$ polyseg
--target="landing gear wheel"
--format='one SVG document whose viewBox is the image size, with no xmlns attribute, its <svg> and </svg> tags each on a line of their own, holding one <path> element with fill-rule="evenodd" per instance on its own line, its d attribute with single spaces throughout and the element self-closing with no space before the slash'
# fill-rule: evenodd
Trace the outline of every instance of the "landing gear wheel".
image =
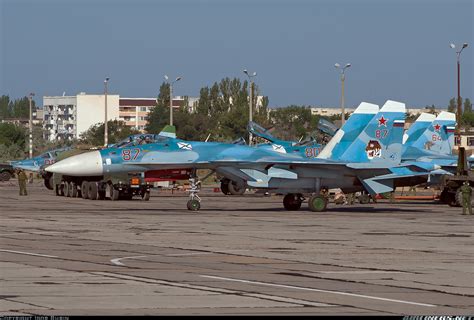
<svg viewBox="0 0 474 320">
<path fill-rule="evenodd" d="M 71 185 L 69 186 L 70 192 L 70 197 L 76 198 L 78 196 L 78 192 L 76 184 L 72 182 L 68 183 Z"/>
<path fill-rule="evenodd" d="M 92 200 L 97 200 L 98 196 L 98 190 L 96 182 L 89 182 L 88 185 L 88 198 Z"/>
<path fill-rule="evenodd" d="M 64 183 L 62 183 L 58 186 L 59 190 L 59 194 L 60 196 L 64 196 L 65 195 L 64 192 Z"/>
<path fill-rule="evenodd" d="M 88 181 L 83 181 L 81 185 L 81 194 L 83 199 L 88 199 L 88 183 L 89 185 Z"/>
<path fill-rule="evenodd" d="M 369 195 L 365 194 L 363 194 L 359 196 L 359 203 L 362 204 L 368 204 L 370 200 L 370 199 Z"/>
<path fill-rule="evenodd" d="M 99 190 L 98 193 L 98 198 L 96 199 L 101 200 L 105 200 L 106 197 L 104 196 L 106 195 L 105 190 Z"/>
<path fill-rule="evenodd" d="M 228 189 L 230 193 L 230 194 L 235 195 L 243 195 L 245 193 L 246 189 L 247 188 L 243 187 L 240 188 L 232 182 L 231 181 L 228 185 Z"/>
<path fill-rule="evenodd" d="M 44 185 L 47 189 L 52 190 L 53 190 L 53 182 L 54 184 L 53 176 L 46 176 L 44 179 Z"/>
<path fill-rule="evenodd" d="M 283 204 L 285 209 L 291 211 L 295 211 L 300 209 L 301 207 L 302 201 L 299 195 L 295 194 L 286 194 L 283 200 Z"/>
<path fill-rule="evenodd" d="M 310 210 L 314 212 L 321 212 L 326 210 L 327 206 L 327 199 L 324 197 L 320 195 L 313 195 L 315 196 L 311 196 L 308 202 Z"/>
<path fill-rule="evenodd" d="M 145 201 L 149 201 L 150 197 L 150 191 L 145 191 L 142 195 L 142 200 Z"/>
<path fill-rule="evenodd" d="M 65 193 L 67 197 L 73 197 L 73 192 L 74 186 L 73 182 L 66 182 L 65 185 L 66 188 Z"/>
<path fill-rule="evenodd" d="M 69 194 L 70 190 L 70 186 L 68 182 L 64 181 L 64 183 L 63 181 L 64 185 L 63 189 L 64 187 L 63 191 L 64 189 L 64 194 L 66 197 L 70 197 L 70 192 Z"/>
<path fill-rule="evenodd" d="M 187 202 L 187 206 L 188 210 L 193 211 L 199 211 L 200 207 L 200 203 L 199 201 L 195 199 L 192 199 Z"/>
<path fill-rule="evenodd" d="M 228 180 L 222 180 L 221 183 L 220 188 L 223 194 L 228 195 L 230 195 L 231 194 L 229 190 L 229 185 L 230 181 Z"/>
<path fill-rule="evenodd" d="M 55 192 L 56 196 L 61 196 L 61 185 L 55 185 Z"/>
</svg>

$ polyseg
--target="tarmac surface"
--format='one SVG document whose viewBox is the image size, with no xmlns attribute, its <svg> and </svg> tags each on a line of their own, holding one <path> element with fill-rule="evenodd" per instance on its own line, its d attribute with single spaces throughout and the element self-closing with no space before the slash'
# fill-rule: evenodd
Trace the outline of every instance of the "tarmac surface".
<svg viewBox="0 0 474 320">
<path fill-rule="evenodd" d="M 304 203 L 300 211 L 284 211 L 281 196 L 267 197 L 251 194 L 240 197 L 226 196 L 213 192 L 202 193 L 202 209 L 197 213 L 186 210 L 186 194 L 158 194 L 155 190 L 150 201 L 116 201 L 58 197 L 37 183 L 28 185 L 29 196 L 19 197 L 16 181 L 0 182 L 0 315 L 126 315 L 189 314 L 360 315 L 474 315 L 474 216 L 461 215 L 461 208 L 454 208 L 428 201 L 402 201 L 392 204 L 380 201 L 376 204 L 347 206 L 330 204 L 327 213 L 312 213 Z"/>
</svg>

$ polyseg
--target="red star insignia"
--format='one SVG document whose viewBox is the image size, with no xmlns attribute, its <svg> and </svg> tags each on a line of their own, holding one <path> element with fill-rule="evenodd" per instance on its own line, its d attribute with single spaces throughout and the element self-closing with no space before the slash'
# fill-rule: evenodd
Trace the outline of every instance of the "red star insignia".
<svg viewBox="0 0 474 320">
<path fill-rule="evenodd" d="M 439 132 L 441 127 L 439 124 L 437 124 L 433 126 L 436 132 Z"/>
<path fill-rule="evenodd" d="M 383 126 L 387 127 L 387 123 L 388 119 L 385 119 L 382 114 L 382 117 L 379 119 L 378 120 L 379 124 L 378 125 L 379 127 L 383 125 Z"/>
</svg>

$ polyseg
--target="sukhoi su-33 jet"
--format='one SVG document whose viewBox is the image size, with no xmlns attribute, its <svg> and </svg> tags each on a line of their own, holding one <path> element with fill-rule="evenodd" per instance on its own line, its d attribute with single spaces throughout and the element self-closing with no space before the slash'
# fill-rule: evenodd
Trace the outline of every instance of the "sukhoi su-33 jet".
<svg viewBox="0 0 474 320">
<path fill-rule="evenodd" d="M 400 168 L 404 119 L 406 109 L 404 104 L 388 100 L 383 107 L 362 131 L 349 147 L 344 150 L 339 151 L 339 144 L 344 143 L 354 131 L 345 126 L 341 130 L 342 134 L 335 134 L 336 143 L 329 143 L 331 149 L 326 158 L 306 159 L 296 156 L 247 146 L 213 142 L 196 142 L 170 138 L 160 142 L 128 147 L 114 147 L 70 157 L 47 168 L 47 171 L 61 173 L 67 180 L 68 176 L 81 177 L 102 176 L 106 173 L 119 172 L 153 172 L 157 174 L 164 171 L 175 170 L 188 170 L 190 174 L 191 191 L 187 209 L 196 210 L 200 209 L 200 200 L 197 186 L 198 180 L 196 169 L 209 169 L 234 181 L 238 181 L 259 188 L 265 188 L 283 191 L 289 195 L 285 197 L 284 204 L 286 208 L 298 209 L 303 201 L 303 193 L 312 195 L 309 199 L 309 207 L 314 211 L 323 211 L 327 207 L 326 198 L 318 194 L 322 188 L 340 188 L 348 192 L 366 190 L 373 194 L 393 191 L 390 181 L 382 178 L 395 174 L 393 170 L 404 170 L 407 175 L 412 171 L 407 167 Z M 340 158 L 335 159 L 333 155 L 336 151 L 341 152 Z M 418 172 L 430 170 L 426 168 L 418 168 Z M 96 183 L 107 183 L 107 181 L 100 181 Z"/>
</svg>

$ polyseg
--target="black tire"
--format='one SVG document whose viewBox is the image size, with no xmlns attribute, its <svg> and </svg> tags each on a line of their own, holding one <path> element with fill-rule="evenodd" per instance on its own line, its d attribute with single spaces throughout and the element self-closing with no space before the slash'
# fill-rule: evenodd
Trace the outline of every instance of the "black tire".
<svg viewBox="0 0 474 320">
<path fill-rule="evenodd" d="M 145 191 L 142 195 L 142 200 L 144 201 L 148 201 L 150 200 L 151 192 L 149 191 Z"/>
<path fill-rule="evenodd" d="M 83 181 L 81 185 L 81 195 L 83 199 L 88 199 L 88 185 L 89 185 L 88 181 Z"/>
<path fill-rule="evenodd" d="M 370 198 L 369 195 L 365 194 L 363 194 L 359 196 L 359 203 L 362 204 L 367 204 L 370 202 Z"/>
<path fill-rule="evenodd" d="M 301 207 L 302 202 L 300 196 L 296 194 L 287 194 L 283 199 L 283 204 L 285 209 L 291 211 L 295 211 L 300 209 Z"/>
<path fill-rule="evenodd" d="M 189 200 L 187 203 L 187 206 L 188 210 L 193 211 L 199 211 L 200 209 L 200 202 L 198 200 L 194 199 L 193 200 Z"/>
<path fill-rule="evenodd" d="M 235 195 L 243 195 L 245 193 L 246 189 L 245 187 L 240 188 L 235 184 L 232 182 L 231 181 L 228 185 L 228 189 L 230 193 L 230 194 Z"/>
<path fill-rule="evenodd" d="M 4 171 L 0 173 L 0 181 L 7 181 L 11 179 L 12 178 L 12 174 L 11 173 L 7 171 Z"/>
<path fill-rule="evenodd" d="M 311 211 L 316 212 L 322 212 L 326 210 L 327 208 L 327 198 L 323 197 L 325 196 L 318 195 L 314 195 L 313 197 L 312 195 L 308 201 L 308 204 Z"/>
<path fill-rule="evenodd" d="M 64 186 L 64 194 L 66 197 L 70 197 L 70 186 L 68 182 L 65 181 L 63 182 Z"/>
<path fill-rule="evenodd" d="M 51 190 L 55 189 L 53 187 L 54 184 L 53 177 L 52 174 L 50 177 L 46 176 L 44 179 L 44 185 L 47 189 Z"/>
<path fill-rule="evenodd" d="M 71 182 L 70 183 L 70 197 L 74 198 L 78 197 L 78 193 L 77 186 L 75 183 Z"/>
<path fill-rule="evenodd" d="M 105 190 L 98 190 L 98 198 L 96 199 L 101 200 L 105 200 L 106 198 L 106 194 Z"/>
<path fill-rule="evenodd" d="M 97 183 L 95 182 L 89 182 L 88 185 L 88 198 L 91 200 L 97 200 L 98 196 L 98 190 Z"/>
<path fill-rule="evenodd" d="M 220 186 L 220 188 L 223 194 L 228 195 L 230 195 L 229 186 L 230 181 L 228 180 L 222 180 Z"/>
<path fill-rule="evenodd" d="M 59 186 L 59 195 L 61 196 L 65 196 L 64 189 L 64 183 L 61 183 Z"/>
</svg>

